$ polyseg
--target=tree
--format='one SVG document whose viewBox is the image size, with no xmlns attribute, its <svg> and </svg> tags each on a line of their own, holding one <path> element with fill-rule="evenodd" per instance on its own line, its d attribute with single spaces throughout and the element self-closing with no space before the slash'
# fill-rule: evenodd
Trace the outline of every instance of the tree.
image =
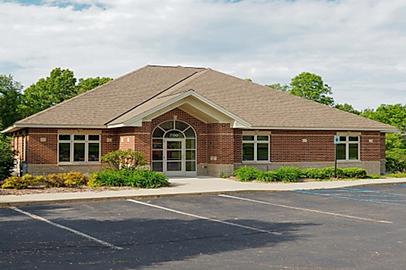
<svg viewBox="0 0 406 270">
<path fill-rule="evenodd" d="M 1 134 L 0 135 L 0 181 L 6 179 L 11 176 L 14 166 L 14 157 L 16 153 L 17 152 L 12 150 L 11 142 L 10 138 L 5 135 Z"/>
<path fill-rule="evenodd" d="M 32 85 L 24 91 L 24 109 L 25 117 L 43 110 L 53 106 L 61 102 L 77 95 L 76 80 L 73 72 L 67 69 L 56 68 L 51 71 L 50 76 L 45 79 L 43 78 L 36 83 Z"/>
<path fill-rule="evenodd" d="M 84 78 L 79 79 L 79 83 L 76 84 L 78 80 L 74 77 L 74 72 L 67 69 L 55 68 L 50 72 L 50 76 L 46 78 L 42 78 L 36 83 L 32 85 L 24 91 L 22 110 L 25 118 L 33 114 L 53 106 L 59 103 L 103 84 L 113 79 L 110 78 L 102 77 L 82 79 Z"/>
<path fill-rule="evenodd" d="M 289 92 L 288 93 L 290 92 L 290 88 L 289 85 L 282 85 L 279 83 L 275 83 L 277 84 L 265 85 L 265 86 L 278 90 L 285 92 Z"/>
<path fill-rule="evenodd" d="M 289 93 L 298 96 L 320 103 L 330 106 L 333 106 L 334 102 L 333 98 L 327 95 L 331 95 L 332 93 L 331 87 L 329 85 L 325 84 L 320 76 L 307 72 L 303 72 L 293 78 L 290 84 L 290 89 Z"/>
<path fill-rule="evenodd" d="M 14 81 L 11 75 L 5 76 L 7 75 L 0 75 L 0 130 L 12 125 L 17 120 L 22 119 L 19 111 L 19 107 L 21 100 L 21 91 L 23 87 L 19 82 Z"/>
<path fill-rule="evenodd" d="M 334 107 L 341 110 L 351 113 L 358 115 L 362 114 L 361 113 L 361 112 L 355 109 L 352 105 L 345 103 L 343 104 L 336 104 Z"/>
<path fill-rule="evenodd" d="M 82 79 L 84 78 L 79 79 L 79 82 L 77 86 L 77 94 L 81 94 L 90 90 L 106 83 L 114 79 L 108 77 L 104 77 L 100 78 L 101 77 L 95 77 L 97 78 L 92 78 Z"/>
<path fill-rule="evenodd" d="M 391 105 L 383 104 L 378 107 L 375 112 L 373 109 L 367 109 L 363 111 L 361 115 L 367 118 L 384 123 L 394 126 L 401 130 L 404 134 L 406 131 L 406 105 L 399 104 Z"/>
</svg>

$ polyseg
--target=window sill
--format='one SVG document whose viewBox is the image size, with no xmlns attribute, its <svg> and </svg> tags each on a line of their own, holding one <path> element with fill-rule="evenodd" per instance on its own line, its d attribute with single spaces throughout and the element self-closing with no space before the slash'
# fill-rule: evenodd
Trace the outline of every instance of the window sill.
<svg viewBox="0 0 406 270">
<path fill-rule="evenodd" d="M 261 164 L 268 165 L 272 163 L 269 161 L 242 161 L 242 164 Z"/>
<path fill-rule="evenodd" d="M 361 163 L 363 161 L 357 160 L 337 160 L 338 163 L 346 163 L 347 162 L 348 163 L 353 162 L 357 162 Z"/>
<path fill-rule="evenodd" d="M 56 164 L 59 165 L 65 165 L 63 166 L 68 165 L 72 166 L 75 165 L 94 165 L 101 164 L 101 162 L 94 161 L 92 162 L 60 162 Z"/>
</svg>

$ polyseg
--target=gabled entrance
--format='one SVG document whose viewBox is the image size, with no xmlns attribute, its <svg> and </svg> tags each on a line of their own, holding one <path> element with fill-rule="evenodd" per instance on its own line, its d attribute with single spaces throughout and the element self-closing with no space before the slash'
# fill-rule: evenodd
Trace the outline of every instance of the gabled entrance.
<svg viewBox="0 0 406 270">
<path fill-rule="evenodd" d="M 175 120 L 171 120 L 160 124 L 155 129 L 152 135 L 152 170 L 165 173 L 166 175 L 173 176 L 196 176 L 196 157 L 197 159 L 196 150 L 196 133 L 190 125 L 184 122 Z"/>
</svg>

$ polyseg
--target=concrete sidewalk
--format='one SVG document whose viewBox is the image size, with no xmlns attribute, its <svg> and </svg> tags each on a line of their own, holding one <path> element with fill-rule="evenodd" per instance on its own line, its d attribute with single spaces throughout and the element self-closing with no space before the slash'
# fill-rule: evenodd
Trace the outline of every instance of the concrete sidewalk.
<svg viewBox="0 0 406 270">
<path fill-rule="evenodd" d="M 197 177 L 193 178 L 170 178 L 169 181 L 173 184 L 169 187 L 154 189 L 139 189 L 115 191 L 91 192 L 57 193 L 49 193 L 21 195 L 0 195 L 0 207 L 9 206 L 33 205 L 42 204 L 79 202 L 88 201 L 115 200 L 134 198 L 142 198 L 172 196 L 212 195 L 228 193 L 285 191 L 296 190 L 322 189 L 326 189 L 375 184 L 385 184 L 406 183 L 406 178 L 376 179 L 349 181 L 336 181 L 289 183 L 262 183 L 240 182 L 227 179 L 208 177 Z"/>
</svg>

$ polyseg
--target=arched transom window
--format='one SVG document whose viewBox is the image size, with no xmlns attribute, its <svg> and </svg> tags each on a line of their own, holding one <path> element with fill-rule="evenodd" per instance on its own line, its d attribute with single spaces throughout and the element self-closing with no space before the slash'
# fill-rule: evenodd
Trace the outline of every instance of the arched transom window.
<svg viewBox="0 0 406 270">
<path fill-rule="evenodd" d="M 175 120 L 171 120 L 158 125 L 153 132 L 152 137 L 152 170 L 162 172 L 169 174 L 176 175 L 182 175 L 196 172 L 196 134 L 193 128 L 188 124 L 184 122 Z"/>
</svg>

